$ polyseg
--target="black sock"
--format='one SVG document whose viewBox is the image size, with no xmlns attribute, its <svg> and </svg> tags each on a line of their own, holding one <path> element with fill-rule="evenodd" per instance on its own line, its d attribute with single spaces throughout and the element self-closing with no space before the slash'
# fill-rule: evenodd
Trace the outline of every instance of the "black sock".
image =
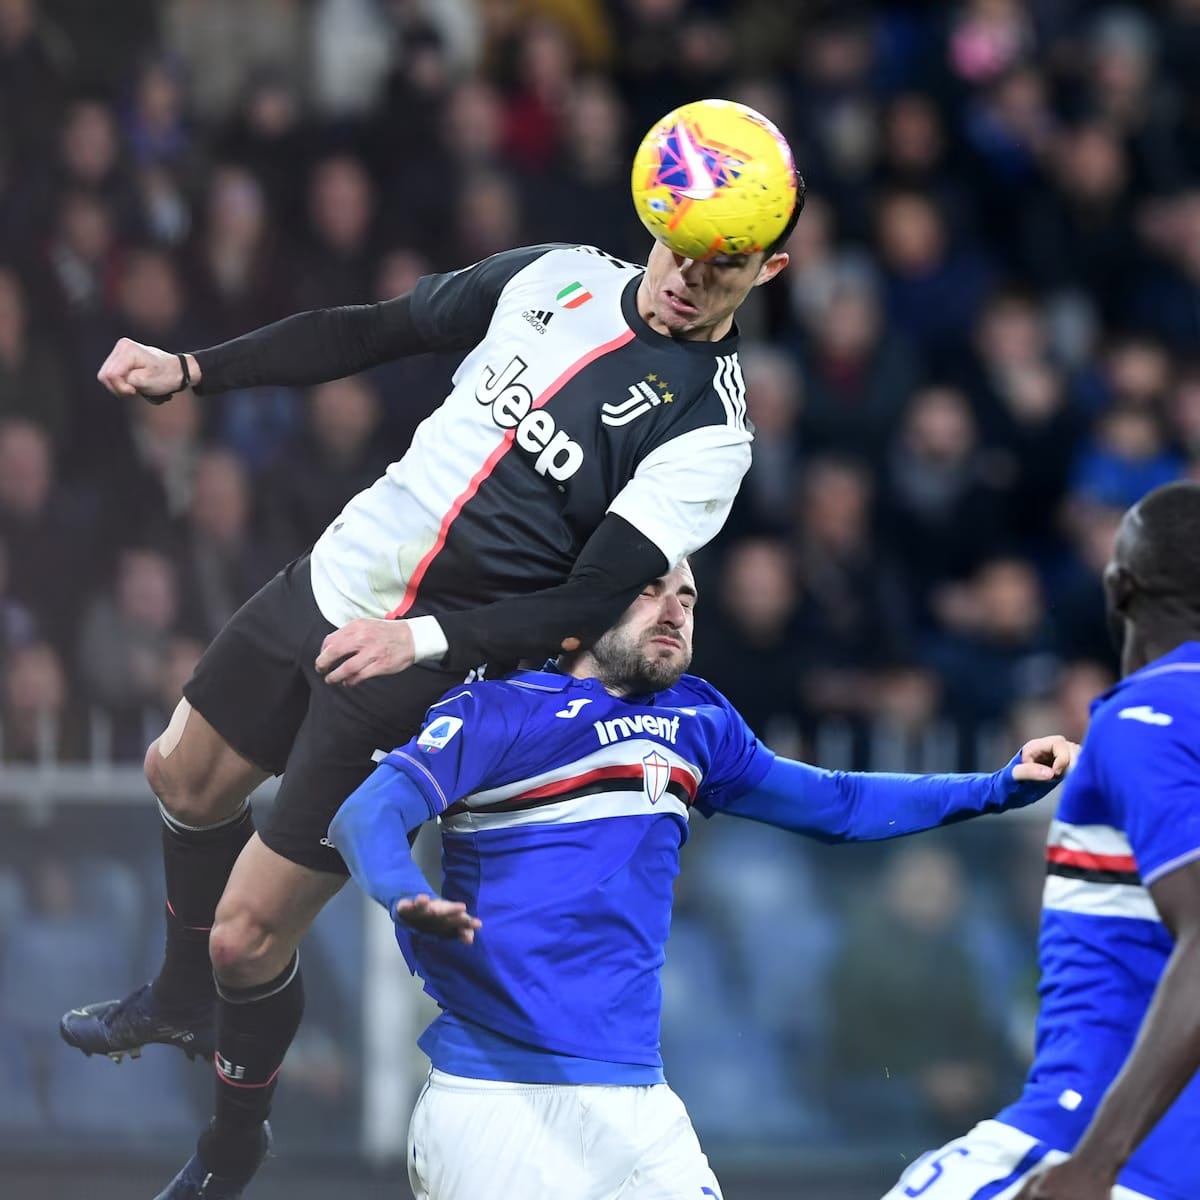
<svg viewBox="0 0 1200 1200">
<path fill-rule="evenodd" d="M 162 841 L 167 900 L 167 931 L 164 963 L 153 985 L 154 996 L 165 1005 L 176 1008 L 215 998 L 208 944 L 217 904 L 240 852 L 255 830 L 248 801 L 235 815 L 215 825 L 194 829 L 175 820 L 159 805 L 163 820 Z"/>
<path fill-rule="evenodd" d="M 215 1122 L 201 1143 L 201 1156 L 205 1166 L 218 1173 L 242 1173 L 246 1158 L 260 1146 L 260 1129 L 269 1115 L 279 1069 L 302 1019 L 304 994 L 297 952 L 279 977 L 255 988 L 233 989 L 218 984 L 216 1043 L 217 1096 Z"/>
</svg>

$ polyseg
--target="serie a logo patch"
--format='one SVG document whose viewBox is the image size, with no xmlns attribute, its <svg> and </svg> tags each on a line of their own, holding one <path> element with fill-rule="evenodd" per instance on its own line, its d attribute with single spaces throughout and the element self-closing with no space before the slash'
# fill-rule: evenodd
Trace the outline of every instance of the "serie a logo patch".
<svg viewBox="0 0 1200 1200">
<path fill-rule="evenodd" d="M 423 731 L 418 739 L 417 744 L 420 750 L 425 753 L 432 754 L 440 752 L 457 734 L 463 726 L 463 721 L 459 718 L 452 716 L 443 716 L 434 721 Z"/>
</svg>

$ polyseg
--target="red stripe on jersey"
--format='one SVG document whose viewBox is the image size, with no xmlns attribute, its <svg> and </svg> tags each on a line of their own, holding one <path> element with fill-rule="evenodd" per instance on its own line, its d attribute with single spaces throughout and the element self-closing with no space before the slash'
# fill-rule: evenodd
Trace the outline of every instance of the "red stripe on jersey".
<svg viewBox="0 0 1200 1200">
<path fill-rule="evenodd" d="M 501 441 L 469 483 L 465 491 L 456 498 L 442 520 L 436 541 L 411 574 L 402 602 L 387 615 L 388 619 L 395 619 L 403 616 L 415 602 L 420 585 L 430 566 L 444 546 L 450 527 L 463 508 L 475 495 L 515 440 L 515 428 L 506 431 Z M 568 367 L 533 401 L 530 411 L 543 406 L 572 378 L 598 358 L 623 346 L 636 336 L 632 329 L 627 329 L 615 338 L 592 349 Z"/>
<path fill-rule="evenodd" d="M 1047 860 L 1050 862 L 1084 869 L 1093 870 L 1136 873 L 1138 869 L 1134 857 L 1130 855 L 1104 855 L 1069 849 L 1061 846 L 1049 846 L 1047 850 Z"/>
<path fill-rule="evenodd" d="M 474 809 L 479 812 L 507 810 L 566 794 L 598 782 L 613 780 L 642 780 L 644 773 L 641 763 L 627 763 L 601 767 L 576 775 L 550 782 L 511 798 Z M 691 773 L 677 766 L 671 766 L 669 781 L 679 784 L 686 793 L 689 803 L 694 801 L 697 789 L 697 782 Z"/>
</svg>

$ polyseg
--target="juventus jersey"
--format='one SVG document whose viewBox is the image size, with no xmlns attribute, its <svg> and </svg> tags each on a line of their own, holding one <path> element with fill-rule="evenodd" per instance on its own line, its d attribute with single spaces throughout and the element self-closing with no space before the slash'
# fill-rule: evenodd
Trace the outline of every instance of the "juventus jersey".
<svg viewBox="0 0 1200 1200">
<path fill-rule="evenodd" d="M 1022 1097 L 997 1118 L 1059 1149 L 1071 1151 L 1130 1052 L 1174 944 L 1148 888 L 1162 876 L 1200 857 L 1200 643 L 1187 643 L 1150 666 L 1127 677 L 1095 702 L 1084 752 L 1067 782 L 1050 832 L 1040 951 L 1042 975 L 1036 1056 Z M 1191 1082 L 1125 1166 L 1119 1182 L 1157 1200 L 1191 1200 L 1200 1195 L 1200 1076 Z"/>
<path fill-rule="evenodd" d="M 443 404 L 419 426 L 409 449 L 374 485 L 354 497 L 316 543 L 311 557 L 314 596 L 325 618 L 337 626 L 357 617 L 403 616 L 472 607 L 563 583 L 585 543 L 609 511 L 637 527 L 674 564 L 709 541 L 722 527 L 750 460 L 751 439 L 735 335 L 714 343 L 673 339 L 654 332 L 637 312 L 635 297 L 644 269 L 585 246 L 541 246 L 505 252 L 459 272 L 422 278 L 413 293 L 413 318 L 430 349 L 473 343 Z"/>
</svg>

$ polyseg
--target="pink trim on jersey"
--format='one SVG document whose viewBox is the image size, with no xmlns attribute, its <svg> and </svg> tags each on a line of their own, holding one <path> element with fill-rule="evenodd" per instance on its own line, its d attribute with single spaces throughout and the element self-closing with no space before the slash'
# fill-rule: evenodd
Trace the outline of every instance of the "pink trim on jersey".
<svg viewBox="0 0 1200 1200">
<path fill-rule="evenodd" d="M 463 508 L 475 495 L 513 443 L 516 428 L 506 431 L 501 441 L 468 484 L 466 490 L 456 498 L 442 520 L 436 541 L 411 574 L 402 602 L 386 616 L 389 620 L 404 616 L 415 601 L 421 583 L 430 566 L 444 546 L 450 527 Z M 563 371 L 532 403 L 530 410 L 542 407 L 572 378 L 598 358 L 619 348 L 635 338 L 635 331 L 628 328 L 608 342 L 593 348 Z"/>
</svg>

